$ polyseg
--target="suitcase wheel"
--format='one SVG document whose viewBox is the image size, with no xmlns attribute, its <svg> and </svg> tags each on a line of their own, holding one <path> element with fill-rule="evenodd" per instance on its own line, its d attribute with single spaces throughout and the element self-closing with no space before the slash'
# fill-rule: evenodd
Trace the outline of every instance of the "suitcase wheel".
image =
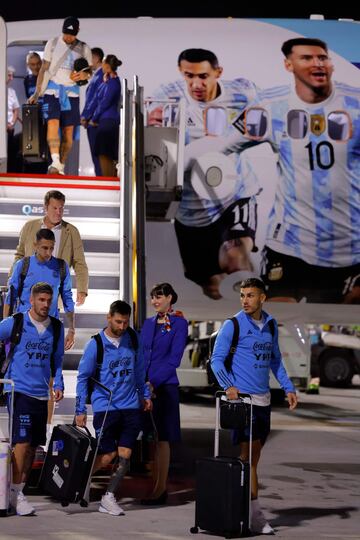
<svg viewBox="0 0 360 540">
<path fill-rule="evenodd" d="M 199 532 L 199 528 L 196 526 L 190 528 L 190 533 L 193 534 L 197 534 Z"/>
<path fill-rule="evenodd" d="M 61 505 L 62 507 L 66 507 L 69 506 L 69 502 L 65 501 L 61 501 Z"/>
<path fill-rule="evenodd" d="M 81 499 L 80 502 L 80 506 L 85 508 L 88 507 L 88 501 L 84 499 Z"/>
</svg>

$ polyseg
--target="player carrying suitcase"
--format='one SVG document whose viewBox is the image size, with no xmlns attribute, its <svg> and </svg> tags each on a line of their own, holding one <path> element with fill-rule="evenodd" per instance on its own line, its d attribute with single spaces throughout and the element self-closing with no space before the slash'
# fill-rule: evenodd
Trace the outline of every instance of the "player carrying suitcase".
<svg viewBox="0 0 360 540">
<path fill-rule="evenodd" d="M 47 406 L 50 390 L 49 385 L 50 377 L 54 377 L 53 393 L 55 402 L 62 400 L 64 388 L 62 372 L 62 361 L 64 353 L 64 326 L 59 320 L 49 316 L 49 311 L 52 303 L 53 289 L 47 282 L 37 282 L 31 289 L 30 302 L 31 306 L 30 310 L 24 313 L 18 313 L 3 320 L 0 324 L 0 340 L 10 340 L 11 344 L 5 363 L 1 368 L 2 377 L 13 380 L 15 387 L 13 426 L 13 476 L 10 495 L 10 506 L 21 516 L 35 514 L 35 509 L 27 500 L 23 494 L 23 488 L 30 472 L 34 458 L 36 447 L 46 443 Z M 10 385 L 5 385 L 5 392 L 9 393 L 11 389 Z"/>
<path fill-rule="evenodd" d="M 86 399 L 89 387 L 89 381 L 93 378 L 112 391 L 112 399 L 106 419 L 93 472 L 107 465 L 118 455 L 118 466 L 112 475 L 106 492 L 101 501 L 99 511 L 117 516 L 125 513 L 116 501 L 115 494 L 128 468 L 133 446 L 142 427 L 142 409 L 150 411 L 152 404 L 150 399 L 151 391 L 145 383 L 145 369 L 142 348 L 138 341 L 137 333 L 129 327 L 131 308 L 126 302 L 119 300 L 112 303 L 107 318 L 107 326 L 100 334 L 100 344 L 95 336 L 87 344 L 79 365 L 77 384 L 76 415 L 76 424 L 81 427 L 86 425 Z M 95 384 L 92 389 L 91 400 L 94 415 L 93 422 L 96 433 L 99 433 L 108 405 L 109 398 L 104 389 Z M 99 360 L 99 346 L 103 348 Z"/>
<path fill-rule="evenodd" d="M 297 398 L 294 387 L 285 370 L 278 344 L 278 331 L 276 323 L 272 317 L 262 310 L 262 305 L 266 298 L 264 284 L 260 279 L 250 278 L 241 283 L 240 290 L 240 298 L 243 310 L 236 315 L 240 327 L 239 340 L 233 358 L 231 369 L 227 372 L 224 362 L 228 354 L 235 326 L 231 320 L 226 321 L 219 332 L 211 359 L 211 367 L 220 385 L 226 391 L 227 399 L 236 400 L 239 392 L 251 394 L 253 406 L 251 481 L 251 529 L 252 533 L 273 534 L 274 531 L 267 521 L 258 503 L 258 481 L 257 470 L 262 448 L 270 431 L 270 399 L 269 378 L 271 370 L 285 392 L 289 403 L 289 407 L 292 411 L 297 405 Z M 234 444 L 240 443 L 240 457 L 244 462 L 249 460 L 249 428 L 242 430 L 234 432 Z"/>
</svg>

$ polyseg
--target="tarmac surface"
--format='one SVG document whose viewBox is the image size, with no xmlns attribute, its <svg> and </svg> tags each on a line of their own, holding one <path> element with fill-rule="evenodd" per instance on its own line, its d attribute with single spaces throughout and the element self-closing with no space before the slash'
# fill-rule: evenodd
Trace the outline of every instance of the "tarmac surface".
<svg viewBox="0 0 360 540">
<path fill-rule="evenodd" d="M 360 540 L 360 492 L 359 485 L 360 463 L 360 386 L 358 378 L 355 386 L 350 389 L 321 389 L 320 396 L 300 394 L 300 405 L 294 413 L 285 408 L 275 408 L 272 417 L 273 429 L 264 450 L 259 468 L 261 505 L 272 526 L 276 529 L 276 537 L 286 540 L 309 539 Z M 93 500 L 87 509 L 74 504 L 64 508 L 33 488 L 28 489 L 29 499 L 35 506 L 38 515 L 30 517 L 13 516 L 0 520 L 0 540 L 18 539 L 83 540 L 146 539 L 171 540 L 217 538 L 201 530 L 196 536 L 188 532 L 194 523 L 195 505 L 195 458 L 212 454 L 214 408 L 208 397 L 199 397 L 190 402 L 186 401 L 181 407 L 183 438 L 182 444 L 174 449 L 170 476 L 168 505 L 159 507 L 143 507 L 137 503 L 151 488 L 151 481 L 146 468 L 138 468 L 135 461 L 131 474 L 125 479 L 121 492 L 121 505 L 126 512 L 125 516 L 115 517 L 97 512 L 98 503 L 105 486 L 102 478 L 95 478 L 91 494 Z M 235 454 L 227 432 L 221 432 L 221 455 Z"/>
</svg>

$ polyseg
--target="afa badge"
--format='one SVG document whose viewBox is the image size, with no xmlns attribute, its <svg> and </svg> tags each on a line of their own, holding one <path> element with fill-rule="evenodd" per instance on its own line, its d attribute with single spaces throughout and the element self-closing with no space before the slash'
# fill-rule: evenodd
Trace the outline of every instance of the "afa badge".
<svg viewBox="0 0 360 540">
<path fill-rule="evenodd" d="M 311 131 L 314 135 L 319 136 L 325 131 L 325 117 L 322 115 L 314 114 L 316 115 L 311 115 L 311 119 L 310 124 Z"/>
</svg>

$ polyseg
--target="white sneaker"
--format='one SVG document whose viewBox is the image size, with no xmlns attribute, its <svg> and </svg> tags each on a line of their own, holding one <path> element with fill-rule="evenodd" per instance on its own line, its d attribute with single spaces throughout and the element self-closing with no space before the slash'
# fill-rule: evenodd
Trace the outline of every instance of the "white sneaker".
<svg viewBox="0 0 360 540">
<path fill-rule="evenodd" d="M 117 516 L 121 515 L 125 515 L 125 513 L 121 507 L 118 504 L 115 498 L 113 493 L 107 492 L 106 493 L 106 494 L 102 496 L 101 502 L 100 504 L 99 511 L 103 513 L 106 513 Z"/>
<path fill-rule="evenodd" d="M 266 535 L 275 535 L 275 531 L 267 521 L 263 526 L 261 532 L 261 534 Z"/>
<path fill-rule="evenodd" d="M 59 161 L 53 161 L 48 168 L 48 174 L 57 174 L 64 175 L 64 164 L 63 164 Z"/>
<path fill-rule="evenodd" d="M 32 515 L 35 513 L 35 509 L 27 500 L 22 491 L 19 491 L 17 495 L 16 508 L 16 513 L 21 516 Z"/>
<path fill-rule="evenodd" d="M 262 511 L 260 509 L 258 510 L 252 514 L 251 521 L 251 531 L 254 533 L 258 534 L 271 535 L 276 534 L 274 530 L 267 521 Z"/>
</svg>

